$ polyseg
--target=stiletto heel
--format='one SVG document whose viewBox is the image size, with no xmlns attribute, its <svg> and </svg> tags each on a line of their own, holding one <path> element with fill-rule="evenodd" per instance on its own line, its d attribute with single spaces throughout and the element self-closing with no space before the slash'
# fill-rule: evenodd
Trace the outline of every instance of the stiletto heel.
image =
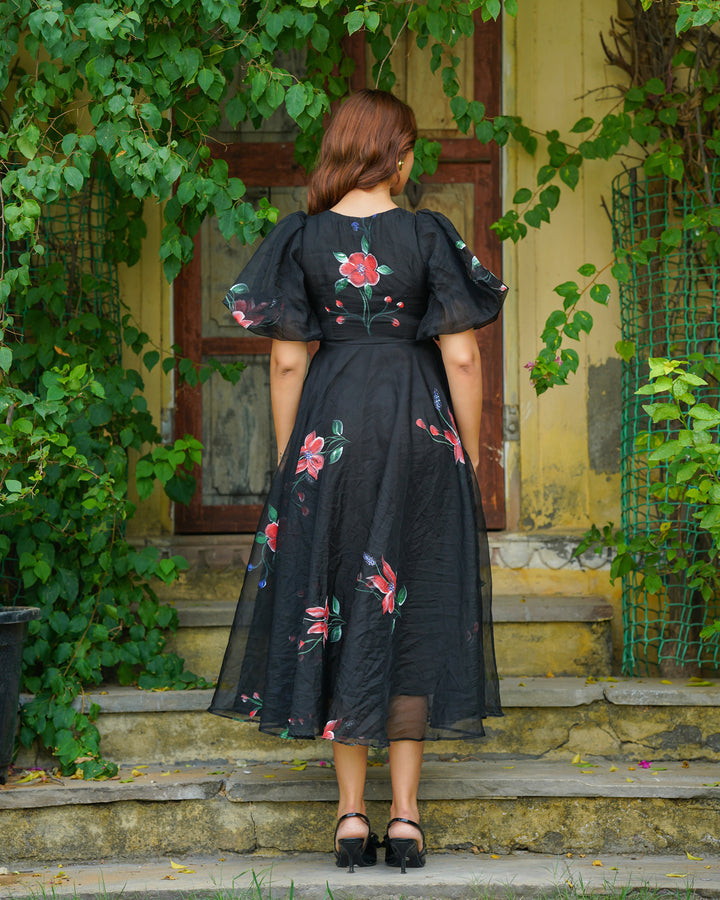
<svg viewBox="0 0 720 900">
<path fill-rule="evenodd" d="M 355 866 L 362 867 L 375 866 L 377 859 L 377 847 L 379 843 L 377 836 L 371 831 L 369 819 L 363 813 L 351 812 L 340 817 L 337 823 L 333 840 L 336 863 L 338 867 L 348 866 L 349 873 L 353 873 Z M 364 838 L 358 837 L 337 839 L 337 832 L 341 822 L 351 817 L 357 817 L 363 820 L 368 826 L 368 835 Z"/>
<path fill-rule="evenodd" d="M 402 875 L 406 873 L 406 867 L 415 868 L 424 867 L 426 855 L 425 836 L 420 824 L 405 818 L 397 817 L 389 820 L 383 844 L 386 848 L 385 863 L 390 866 L 400 867 Z M 421 850 L 416 839 L 408 838 L 394 838 L 389 835 L 389 829 L 392 824 L 397 822 L 406 823 L 416 828 L 420 833 L 423 845 Z"/>
</svg>

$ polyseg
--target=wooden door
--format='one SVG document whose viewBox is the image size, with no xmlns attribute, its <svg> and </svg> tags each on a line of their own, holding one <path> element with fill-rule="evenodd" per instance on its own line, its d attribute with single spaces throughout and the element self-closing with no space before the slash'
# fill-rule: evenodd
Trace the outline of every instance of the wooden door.
<svg viewBox="0 0 720 900">
<path fill-rule="evenodd" d="M 211 358 L 245 361 L 246 367 L 236 387 L 215 376 L 195 390 L 184 386 L 177 391 L 176 435 L 197 435 L 205 447 L 202 467 L 196 473 L 198 488 L 190 506 L 176 505 L 176 533 L 214 533 L 253 532 L 273 473 L 276 458 L 269 397 L 269 340 L 248 336 L 234 322 L 219 301 L 254 249 L 222 240 L 214 221 L 206 221 L 197 239 L 194 257 L 175 282 L 175 338 L 183 354 L 198 362 Z M 441 162 L 436 173 L 398 201 L 409 209 L 433 208 L 449 216 L 479 259 L 501 277 L 501 250 L 488 226 L 500 215 L 500 172 L 497 146 L 487 146 L 454 130 L 448 102 L 417 47 L 399 43 L 394 52 L 393 67 L 398 76 L 395 93 L 415 108 L 420 134 L 442 142 Z M 224 137 L 229 143 L 223 154 L 232 175 L 242 178 L 251 196 L 266 196 L 284 214 L 305 207 L 305 173 L 293 162 L 293 124 L 278 110 L 261 134 L 245 131 Z M 502 329 L 500 320 L 477 333 L 483 361 L 483 446 L 479 475 L 488 527 L 499 530 L 505 526 L 504 476 L 502 462 Z M 478 24 L 474 37 L 454 51 L 461 59 L 461 91 L 485 104 L 489 116 L 499 113 L 500 71 L 500 24 Z M 356 42 L 352 51 L 358 65 L 352 81 L 355 90 L 369 83 L 370 61 L 365 59 L 363 43 Z"/>
</svg>

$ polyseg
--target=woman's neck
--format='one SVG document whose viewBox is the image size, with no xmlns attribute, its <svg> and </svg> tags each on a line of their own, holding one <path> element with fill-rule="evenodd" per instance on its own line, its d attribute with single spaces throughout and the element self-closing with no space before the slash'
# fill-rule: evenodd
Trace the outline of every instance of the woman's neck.
<svg viewBox="0 0 720 900">
<path fill-rule="evenodd" d="M 351 190 L 336 204 L 332 207 L 332 211 L 345 215 L 364 217 L 396 208 L 396 204 L 391 200 L 390 184 L 382 183 L 372 188 L 366 189 L 355 188 Z"/>
</svg>

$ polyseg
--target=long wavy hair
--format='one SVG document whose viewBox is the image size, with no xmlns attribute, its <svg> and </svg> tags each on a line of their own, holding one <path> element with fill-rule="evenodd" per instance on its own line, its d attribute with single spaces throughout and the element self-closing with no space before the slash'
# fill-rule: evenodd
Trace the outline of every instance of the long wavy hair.
<svg viewBox="0 0 720 900">
<path fill-rule="evenodd" d="M 365 89 L 351 95 L 334 115 L 323 138 L 317 166 L 310 177 L 308 188 L 308 213 L 313 215 L 333 207 L 346 194 L 354 188 L 369 189 L 393 177 L 397 172 L 398 161 L 413 147 L 417 137 L 417 127 L 414 113 L 409 106 L 386 91 Z"/>
</svg>

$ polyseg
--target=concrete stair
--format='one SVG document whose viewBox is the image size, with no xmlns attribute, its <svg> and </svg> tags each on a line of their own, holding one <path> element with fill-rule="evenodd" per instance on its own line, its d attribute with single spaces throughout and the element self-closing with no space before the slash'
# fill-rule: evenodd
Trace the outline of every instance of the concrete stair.
<svg viewBox="0 0 720 900">
<path fill-rule="evenodd" d="M 123 769 L 119 782 L 83 783 L 67 779 L 7 788 L 0 792 L 0 826 L 3 836 L 3 860 L 13 867 L 44 860 L 81 861 L 227 852 L 272 854 L 296 851 L 328 851 L 332 833 L 336 787 L 332 769 L 311 762 L 304 768 L 268 763 L 221 767 L 188 766 L 177 769 L 152 766 L 139 770 Z M 694 855 L 717 854 L 720 788 L 717 763 L 664 762 L 646 770 L 623 761 L 589 757 L 581 767 L 570 762 L 428 759 L 422 780 L 420 812 L 431 851 L 474 848 L 495 854 L 523 850 L 542 853 L 678 853 L 690 849 Z M 379 830 L 387 820 L 390 796 L 387 765 L 370 766 L 367 786 L 368 814 Z"/>
<path fill-rule="evenodd" d="M 519 561 L 517 570 L 496 572 L 494 615 L 504 717 L 486 721 L 487 737 L 475 742 L 428 743 L 421 792 L 421 815 L 433 852 L 589 854 L 717 854 L 720 846 L 720 682 L 613 678 L 612 634 L 618 634 L 611 603 L 603 598 L 603 573 L 529 568 Z M 100 859 L 148 860 L 162 855 L 251 854 L 253 858 L 288 852 L 326 852 L 331 839 L 336 791 L 329 742 L 285 742 L 260 734 L 255 725 L 207 715 L 211 691 L 147 692 L 110 685 L 82 698 L 98 705 L 103 753 L 122 767 L 118 778 L 100 784 L 48 777 L 20 785 L 18 772 L 0 792 L 0 831 L 4 852 L 0 864 L 19 867 L 43 860 L 84 863 Z M 159 592 L 178 608 L 180 628 L 169 646 L 185 657 L 189 668 L 212 680 L 217 675 L 252 539 L 174 539 L 167 552 L 188 552 L 194 567 L 178 583 Z M 367 791 L 369 815 L 380 831 L 388 816 L 389 774 L 384 752 L 372 752 Z M 558 541 L 531 551 L 560 567 L 571 554 L 571 542 Z M 18 771 L 44 761 L 25 750 L 17 760 Z M 504 552 L 518 556 L 530 551 L 519 541 Z M 241 621 L 247 626 L 251 609 L 241 609 Z"/>
<path fill-rule="evenodd" d="M 499 672 L 505 675 L 545 676 L 549 673 L 559 676 L 609 676 L 612 666 L 611 623 L 613 607 L 598 597 L 539 597 L 516 595 L 496 595 L 493 599 L 493 611 L 496 652 Z M 188 669 L 210 680 L 216 679 L 236 609 L 236 600 L 206 600 L 197 596 L 204 583 L 200 579 L 193 597 L 165 598 L 178 609 L 179 625 L 178 632 L 169 639 L 168 648 L 184 658 Z M 241 621 L 244 628 L 249 627 L 253 609 L 249 604 L 241 609 Z M 233 579 L 225 573 L 222 581 L 231 582 L 236 593 L 241 580 Z"/>
</svg>

